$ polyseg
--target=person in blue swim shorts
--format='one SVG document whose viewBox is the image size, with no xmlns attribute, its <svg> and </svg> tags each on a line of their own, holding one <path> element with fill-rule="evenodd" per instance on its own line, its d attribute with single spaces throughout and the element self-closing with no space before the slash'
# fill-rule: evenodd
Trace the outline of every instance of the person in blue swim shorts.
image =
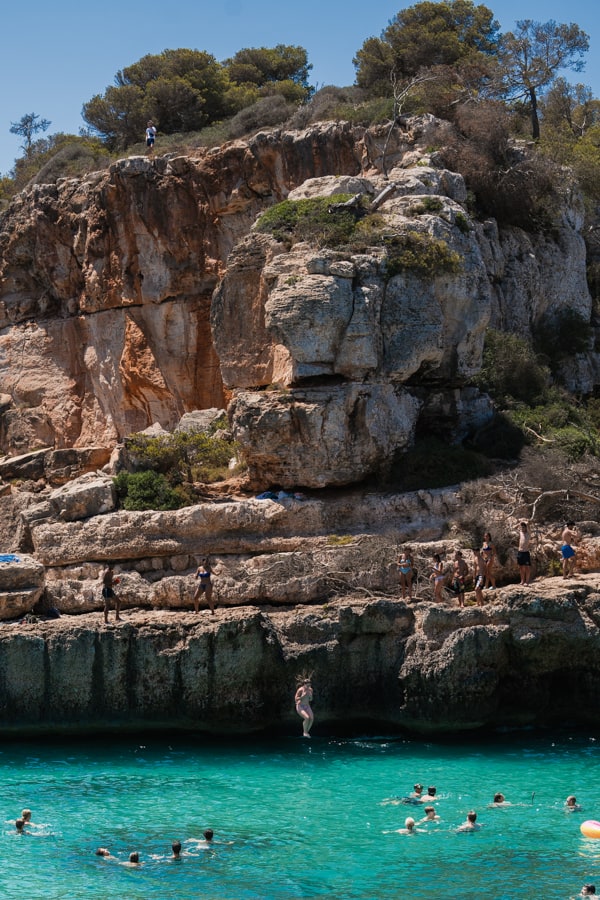
<svg viewBox="0 0 600 900">
<path fill-rule="evenodd" d="M 576 550 L 574 546 L 579 540 L 579 533 L 574 521 L 568 521 L 565 526 L 562 533 L 562 543 L 561 550 L 563 574 L 563 578 L 567 578 L 574 575 L 576 559 Z"/>
</svg>

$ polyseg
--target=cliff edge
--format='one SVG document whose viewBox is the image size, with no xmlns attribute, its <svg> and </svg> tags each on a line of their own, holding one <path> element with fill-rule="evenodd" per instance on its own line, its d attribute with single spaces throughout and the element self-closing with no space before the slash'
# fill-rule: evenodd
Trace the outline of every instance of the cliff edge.
<svg viewBox="0 0 600 900">
<path fill-rule="evenodd" d="M 534 725 L 560 722 L 600 724 L 600 587 L 597 576 L 582 576 L 570 580 L 544 579 L 525 589 L 513 586 L 499 590 L 487 606 L 453 609 L 429 602 L 409 603 L 389 597 L 375 600 L 339 599 L 325 604 L 282 609 L 246 607 L 199 614 L 130 610 L 121 624 L 103 624 L 100 613 L 43 622 L 4 624 L 0 633 L 0 734 L 77 733 L 130 729 L 188 730 L 210 734 L 245 733 L 261 730 L 294 731 L 300 727 L 292 706 L 296 677 L 311 672 L 315 693 L 315 734 L 367 724 L 382 729 L 435 733 L 487 727 Z"/>
</svg>

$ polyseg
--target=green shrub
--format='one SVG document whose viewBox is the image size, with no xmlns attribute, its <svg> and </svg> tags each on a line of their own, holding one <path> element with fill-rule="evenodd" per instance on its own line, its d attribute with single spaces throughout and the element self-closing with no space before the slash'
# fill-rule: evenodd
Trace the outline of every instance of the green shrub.
<svg viewBox="0 0 600 900">
<path fill-rule="evenodd" d="M 393 98 L 376 98 L 357 104 L 341 104 L 331 110 L 330 117 L 339 121 L 347 121 L 355 125 L 367 127 L 371 125 L 386 123 L 392 119 L 394 112 L 394 103 Z"/>
<path fill-rule="evenodd" d="M 542 402 L 547 392 L 550 373 L 548 369 L 540 363 L 531 345 L 525 340 L 516 335 L 489 329 L 486 335 L 481 372 L 472 380 L 480 389 L 488 393 L 501 405 L 511 405 L 517 400 L 529 405 Z"/>
<path fill-rule="evenodd" d="M 170 486 L 165 475 L 150 470 L 135 473 L 121 472 L 114 480 L 118 496 L 124 509 L 132 511 L 147 510 L 166 510 L 177 509 L 185 505 L 185 498 Z"/>
<path fill-rule="evenodd" d="M 590 322 L 575 310 L 565 309 L 538 322 L 534 331 L 534 345 L 537 351 L 546 357 L 552 371 L 556 371 L 561 361 L 573 355 L 584 352 L 590 348 L 593 332 Z"/>
<path fill-rule="evenodd" d="M 465 235 L 469 233 L 471 229 L 467 216 L 463 213 L 459 211 L 455 214 L 454 222 L 455 226 Z"/>
<path fill-rule="evenodd" d="M 295 105 L 288 103 L 282 95 L 271 95 L 260 99 L 251 105 L 241 110 L 227 122 L 227 131 L 231 138 L 238 138 L 261 129 L 278 125 L 288 120 L 295 110 Z"/>
<path fill-rule="evenodd" d="M 432 278 L 444 274 L 457 274 L 462 268 L 462 259 L 460 255 L 450 249 L 446 241 L 434 238 L 427 233 L 409 231 L 383 240 L 386 249 L 385 270 L 387 280 L 402 272 L 411 271 Z"/>
<path fill-rule="evenodd" d="M 221 432 L 218 421 L 211 426 L 210 432 L 199 431 L 195 432 L 184 431 L 154 437 L 150 437 L 141 433 L 132 434 L 125 440 L 129 458 L 134 468 L 159 472 L 166 476 L 170 484 L 199 481 L 209 483 L 226 479 L 229 474 L 229 462 L 239 451 L 238 445 Z"/>
<path fill-rule="evenodd" d="M 548 403 L 529 408 L 519 407 L 511 410 L 509 414 L 512 421 L 522 429 L 530 443 L 540 442 L 562 451 L 569 460 L 576 460 L 585 455 L 600 455 L 600 442 L 597 423 L 595 419 L 596 408 L 593 403 L 589 406 L 576 404 L 572 397 L 554 388 L 548 394 Z"/>
<path fill-rule="evenodd" d="M 289 244 L 305 241 L 321 247 L 337 247 L 348 243 L 356 227 L 357 221 L 356 213 L 352 209 L 328 211 L 332 204 L 343 203 L 352 198 L 351 194 L 339 194 L 329 197 L 321 197 L 295 201 L 287 200 L 272 207 L 263 213 L 255 226 L 260 233 L 270 233 L 279 241 Z"/>
<path fill-rule="evenodd" d="M 409 207 L 408 212 L 411 215 L 433 214 L 443 211 L 444 205 L 440 198 L 433 196 L 428 196 L 419 200 L 419 202 Z"/>
</svg>

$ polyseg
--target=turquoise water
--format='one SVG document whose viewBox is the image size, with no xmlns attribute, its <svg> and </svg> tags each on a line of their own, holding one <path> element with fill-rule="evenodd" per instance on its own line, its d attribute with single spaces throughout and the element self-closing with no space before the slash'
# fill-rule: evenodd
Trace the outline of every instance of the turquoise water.
<svg viewBox="0 0 600 900">
<path fill-rule="evenodd" d="M 1 897 L 23 895 L 30 900 L 68 898 L 160 898 L 230 900 L 317 898 L 356 900 L 422 897 L 467 898 L 571 898 L 587 880 L 600 882 L 600 842 L 581 837 L 579 826 L 586 818 L 600 819 L 600 742 L 590 735 L 520 734 L 448 744 L 389 738 L 337 739 L 279 738 L 273 741 L 214 743 L 184 739 L 139 738 L 63 743 L 5 743 L 0 753 L 0 792 L 3 822 L 0 875 Z M 412 837 L 386 832 L 400 827 L 416 807 L 382 804 L 383 798 L 408 793 L 416 780 L 436 786 L 441 799 L 434 805 L 443 821 Z M 30 835 L 17 836 L 12 822 L 26 805 L 32 809 L 35 827 Z M 94 856 L 98 846 L 106 846 L 123 862 L 134 849 L 140 852 L 142 865 L 138 868 Z M 454 832 L 472 808 L 484 827 L 474 835 Z M 217 844 L 206 850 L 187 840 L 201 837 L 205 827 L 213 827 Z M 186 853 L 180 862 L 169 861 L 172 839 L 181 839 Z M 500 809 L 485 808 L 500 789 L 514 805 Z M 563 799 L 574 792 L 584 811 L 566 814 Z"/>
</svg>

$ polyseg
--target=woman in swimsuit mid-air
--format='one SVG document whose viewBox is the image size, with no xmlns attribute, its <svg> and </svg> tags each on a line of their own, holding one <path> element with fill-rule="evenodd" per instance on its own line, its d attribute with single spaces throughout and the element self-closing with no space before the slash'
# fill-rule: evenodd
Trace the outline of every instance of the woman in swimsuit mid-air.
<svg viewBox="0 0 600 900">
<path fill-rule="evenodd" d="M 295 695 L 295 707 L 298 714 L 303 720 L 303 737 L 310 737 L 310 730 L 314 720 L 314 716 L 310 705 L 313 698 L 313 690 L 309 679 L 304 679 L 300 684 Z"/>
</svg>

